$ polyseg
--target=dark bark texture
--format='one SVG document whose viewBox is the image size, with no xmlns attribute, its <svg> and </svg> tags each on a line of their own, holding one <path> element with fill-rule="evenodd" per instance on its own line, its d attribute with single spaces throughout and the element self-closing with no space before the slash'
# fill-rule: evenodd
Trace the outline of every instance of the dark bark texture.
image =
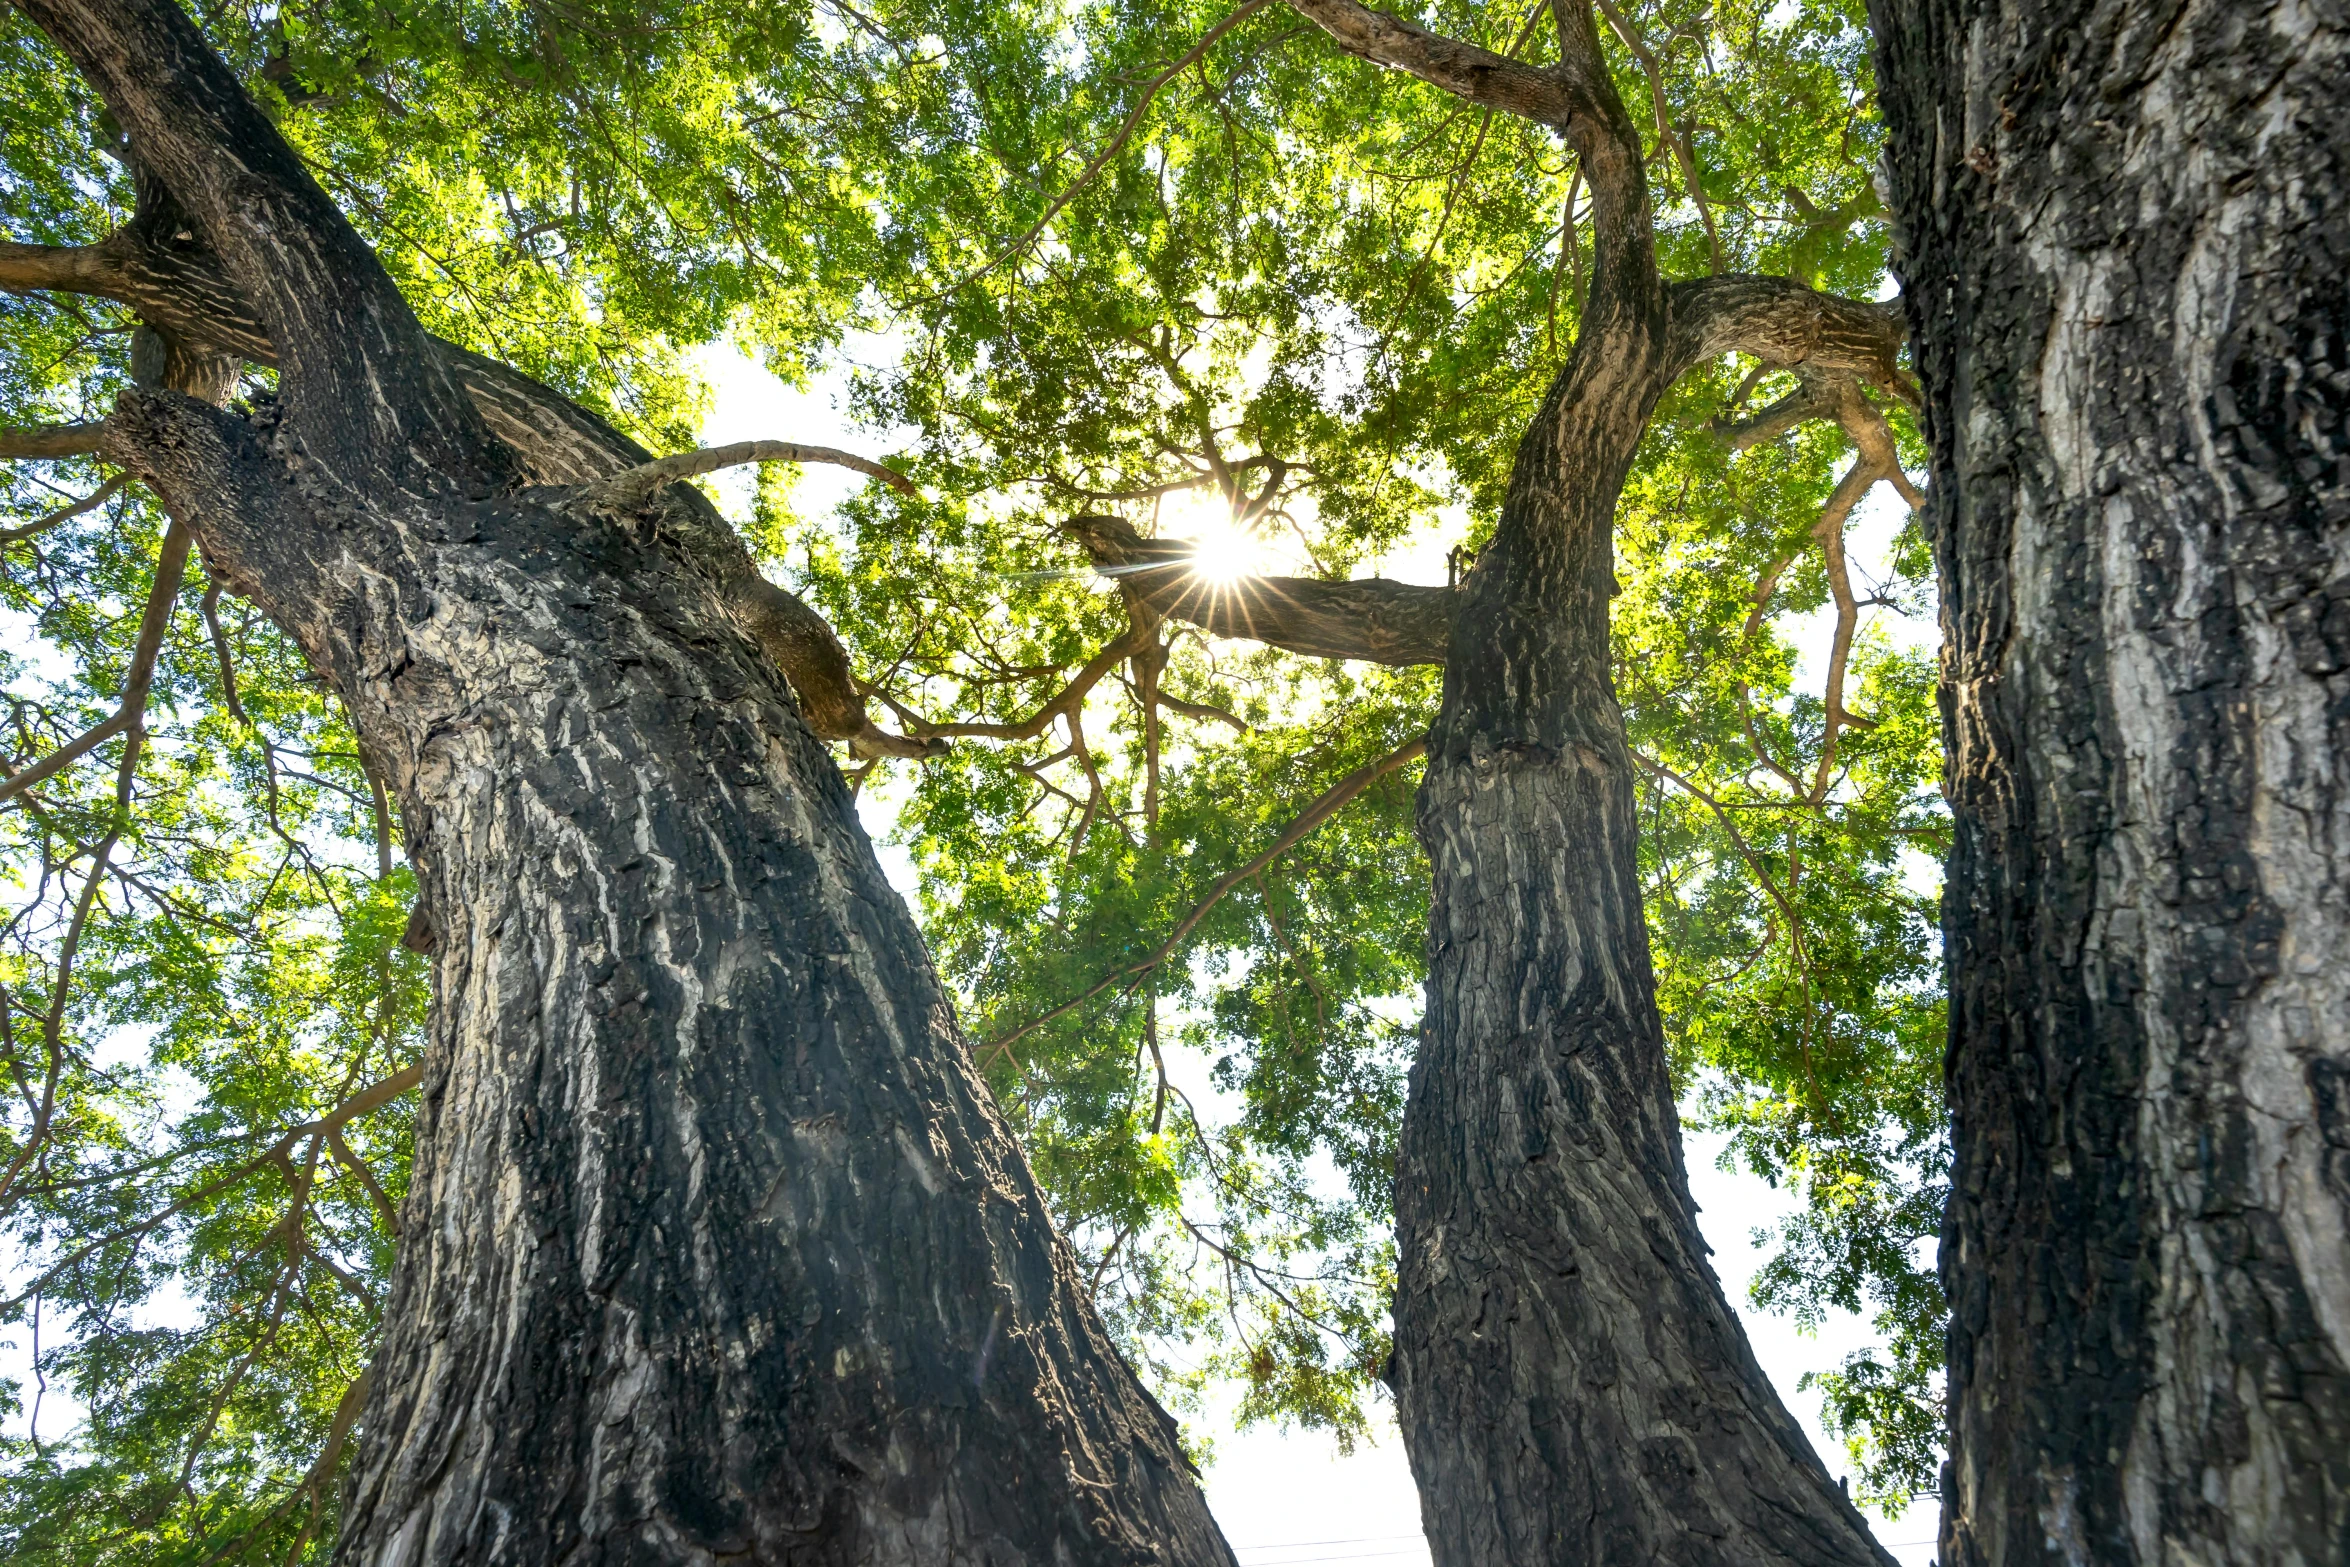
<svg viewBox="0 0 2350 1567">
<path fill-rule="evenodd" d="M 626 452 L 498 439 L 452 365 L 170 0 L 38 0 L 25 8 L 99 88 L 252 308 L 282 367 L 282 403 L 236 414 L 163 388 L 128 392 L 106 426 L 107 453 L 146 479 L 199 538 L 209 566 L 295 637 L 343 701 L 399 800 L 436 947 L 436 987 L 403 1243 L 349 1487 L 338 1559 L 359 1565 L 708 1562 L 1229 1564 L 1171 1426 L 1107 1341 L 1020 1153 L 986 1097 L 904 904 L 885 883 L 840 778 L 738 600 L 749 560 L 704 507 L 674 487 L 622 506 L 526 479 L 586 450 L 600 473 L 627 466 Z M 582 414 L 550 425 L 565 440 L 598 427 Z"/>
<path fill-rule="evenodd" d="M 1638 883 L 1632 763 L 1610 677 L 1607 637 L 1614 505 L 1642 425 L 1665 383 L 1660 300 L 1645 353 L 1577 354 L 1521 446 L 1501 529 L 1466 582 L 1418 814 L 1434 877 L 1428 1008 L 1403 1129 L 1396 1198 L 1401 1254 L 1393 1379 L 1437 1562 L 1876 1564 L 1883 1557 L 1763 1375 L 1707 1261 L 1681 1157 Z"/>
<path fill-rule="evenodd" d="M 1876 11 L 1893 196 L 1935 455 L 1932 507 L 1943 593 L 1948 788 L 1958 827 L 1946 896 L 1956 1168 L 1942 1256 L 1952 1311 L 1944 1561 L 1962 1567 L 2023 1563 L 2339 1563 L 2350 1559 L 2350 591 L 2350 15 L 2337 0 L 2173 0 L 2153 5 L 2047 0 L 1879 0 Z"/>
<path fill-rule="evenodd" d="M 1657 274 L 1639 138 L 1607 77 L 1587 6 L 1559 6 L 1562 66 L 1542 77 L 1564 100 L 1564 133 L 1592 179 L 1597 207 L 1595 283 L 1574 351 L 1520 444 L 1497 532 L 1460 588 L 1417 818 L 1433 873 L 1426 1016 L 1410 1085 L 1397 1166 L 1398 1287 L 1392 1380 L 1435 1560 L 1444 1567 L 1505 1563 L 1859 1566 L 1888 1561 L 1780 1403 L 1708 1265 L 1682 1163 L 1638 881 L 1632 761 L 1612 683 L 1609 642 L 1614 510 L 1643 431 L 1661 395 L 1696 357 L 1742 346 L 1781 361 L 1891 366 L 1898 340 L 1880 311 L 1853 310 L 1780 280 L 1726 279 L 1669 288 Z M 1319 0 L 1306 8 L 1342 41 L 1386 27 Z M 1435 52 L 1419 68 L 1440 73 L 1452 56 Z"/>
</svg>

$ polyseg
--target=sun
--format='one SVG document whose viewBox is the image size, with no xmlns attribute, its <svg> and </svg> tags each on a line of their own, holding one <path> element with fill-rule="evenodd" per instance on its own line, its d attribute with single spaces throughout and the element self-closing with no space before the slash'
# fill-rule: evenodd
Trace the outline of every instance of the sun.
<svg viewBox="0 0 2350 1567">
<path fill-rule="evenodd" d="M 1211 490 L 1176 493 L 1165 498 L 1158 511 L 1158 534 L 1165 539 L 1190 539 L 1196 546 L 1194 574 L 1219 585 L 1250 576 L 1277 574 L 1282 564 L 1260 532 L 1239 522 L 1223 497 Z"/>
</svg>

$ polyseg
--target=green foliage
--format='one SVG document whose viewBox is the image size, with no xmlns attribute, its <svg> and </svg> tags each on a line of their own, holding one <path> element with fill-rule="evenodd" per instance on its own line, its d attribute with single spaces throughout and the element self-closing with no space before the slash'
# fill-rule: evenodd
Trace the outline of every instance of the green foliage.
<svg viewBox="0 0 2350 1567">
<path fill-rule="evenodd" d="M 1352 60 L 1277 6 L 1250 15 L 1142 105 L 1141 91 L 1226 13 L 1170 0 L 1085 5 L 348 5 L 225 11 L 206 24 L 437 330 L 540 375 L 664 448 L 686 444 L 700 403 L 680 351 L 730 333 L 800 380 L 858 327 L 887 328 L 885 362 L 848 372 L 861 416 L 914 434 L 901 460 L 927 498 L 864 493 L 830 517 L 796 516 L 782 474 L 761 481 L 745 536 L 839 628 L 885 719 L 972 730 L 936 763 L 857 764 L 921 876 L 921 918 L 974 1045 L 1127 1352 L 1176 1401 L 1236 1382 L 1242 1417 L 1306 1423 L 1353 1442 L 1372 1428 L 1394 1271 L 1387 1183 L 1419 1012 L 1428 893 L 1407 766 L 1387 772 L 1292 847 L 1236 880 L 1316 798 L 1411 740 L 1435 709 L 1437 675 L 1317 662 L 1167 627 L 1164 661 L 1095 657 L 1130 630 L 1125 605 L 1062 531 L 1072 514 L 1109 511 L 1271 571 L 1339 577 L 1475 545 L 1492 523 L 1520 431 L 1574 338 L 1590 262 L 1589 196 L 1556 139 Z M 0 812 L 14 918 L 0 932 L 0 1040 L 21 1076 L 0 1122 L 13 1333 L 41 1326 L 41 1374 L 89 1415 L 0 1452 L 0 1549 L 29 1562 L 319 1555 L 332 1532 L 334 1462 L 303 1489 L 370 1345 L 394 1242 L 359 1166 L 396 1200 L 409 1156 L 406 1100 L 351 1121 L 347 1165 L 315 1121 L 419 1053 L 426 975 L 396 942 L 412 891 L 349 729 L 288 643 L 231 599 L 207 606 L 200 562 L 179 594 L 126 804 L 117 800 L 120 738 Z M 1944 847 L 1931 671 L 1903 635 L 1858 638 L 1832 759 L 1819 671 L 1801 669 L 1833 589 L 1813 532 L 1848 450 L 1826 424 L 1733 455 L 1708 424 L 1786 388 L 1721 364 L 1694 373 L 1661 409 L 1618 516 L 1617 677 L 1643 774 L 1643 865 L 1663 1008 L 1687 1116 L 1730 1135 L 1731 1157 L 1803 1197 L 1755 1292 L 1771 1310 L 1869 1312 L 1890 1344 L 1816 1375 L 1871 1491 L 1895 1505 L 1932 1483 L 1942 1300 L 1915 1247 L 1934 1230 L 1944 1172 L 1933 872 Z M 1867 44 L 1857 0 L 1620 6 L 1660 65 L 1668 130 L 1649 163 L 1667 273 L 1754 269 L 1872 295 L 1883 273 Z M 160 518 L 135 491 L 0 552 L 11 766 L 22 766 L 113 712 L 156 561 Z M 0 17 L 0 222 L 16 240 L 88 243 L 127 216 L 129 191 L 94 103 L 11 11 Z M 103 301 L 0 294 L 0 424 L 95 416 L 120 382 L 129 317 Z M 1424 21 L 1540 61 L 1553 49 L 1544 11 L 1445 0 Z M 6 521 L 25 524 L 100 481 L 78 462 L 10 466 Z M 1890 623 L 1931 623 L 1915 526 L 1874 594 Z M 1614 48 L 1619 87 L 1651 138 L 1660 116 L 1639 60 Z M 1030 235 L 1097 156 L 1102 172 Z"/>
</svg>

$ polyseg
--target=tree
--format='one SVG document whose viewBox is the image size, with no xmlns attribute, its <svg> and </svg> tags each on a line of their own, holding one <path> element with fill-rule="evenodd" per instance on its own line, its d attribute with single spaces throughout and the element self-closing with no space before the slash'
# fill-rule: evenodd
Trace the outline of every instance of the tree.
<svg viewBox="0 0 2350 1567">
<path fill-rule="evenodd" d="M 1878 6 L 1892 182 L 1934 453 L 1933 517 L 1946 612 L 1945 717 L 1956 840 L 1947 893 L 1956 1168 L 1942 1260 L 1952 1305 L 1946 1561 L 2338 1560 L 2350 1511 L 2350 1250 L 2345 1250 L 2342 812 L 2337 760 L 2345 737 L 2344 431 L 2345 128 L 2338 101 L 2349 34 L 2338 13 L 2266 5 L 2170 7 L 2137 16 L 2085 5 Z"/>
<path fill-rule="evenodd" d="M 140 239 L 194 240 L 278 367 L 279 397 L 243 415 L 187 393 L 228 390 L 199 337 L 161 309 L 167 387 L 128 391 L 98 426 L 16 442 L 35 456 L 70 438 L 139 474 L 172 512 L 166 572 L 200 539 L 209 569 L 285 627 L 342 701 L 402 813 L 437 973 L 410 1217 L 376 1358 L 341 1549 L 363 1559 L 498 1551 L 540 1558 L 717 1549 L 833 1559 L 927 1559 L 975 1541 L 1074 1557 L 1230 1560 L 1163 1417 L 1103 1339 L 1024 1165 L 957 1046 L 951 1011 L 772 660 L 809 661 L 735 540 L 669 482 L 694 463 L 659 465 L 551 393 L 453 354 L 424 333 L 381 266 L 175 6 L 28 6 L 27 11 L 105 97 L 146 180 L 147 206 L 114 258 L 137 270 Z M 322 1134 L 400 1086 L 390 1078 L 323 1118 Z M 298 1203 L 283 1226 L 288 1263 L 302 1250 Z"/>
<path fill-rule="evenodd" d="M 1450 464 L 1485 530 L 1502 507 L 1512 444 L 1591 304 L 1591 182 L 1545 131 L 1341 61 L 1293 19 L 1136 10 L 1085 36 L 1084 70 L 1064 69 L 1060 19 L 857 8 L 844 45 L 794 53 L 790 17 L 527 17 L 474 32 L 316 12 L 246 40 L 232 16 L 218 36 L 441 331 L 555 374 L 641 430 L 667 425 L 657 332 L 691 335 L 747 304 L 771 348 L 822 340 L 840 277 L 877 278 L 926 335 L 875 402 L 924 427 L 923 498 L 876 489 L 839 532 L 766 511 L 756 535 L 841 629 L 859 686 L 915 743 L 871 729 L 828 631 L 715 551 L 733 613 L 789 671 L 812 725 L 875 754 L 930 753 L 913 788 L 934 932 L 989 1041 L 979 1053 L 1131 1354 L 1227 1311 L 1254 1409 L 1346 1425 L 1388 1353 L 1381 1237 L 1408 1023 L 1377 1004 L 1419 984 L 1426 892 L 1406 791 L 1458 594 L 1334 581 L 1434 501 L 1414 465 Z M 1927 1004 L 1905 975 L 1917 945 L 1889 850 L 1934 825 L 1915 805 L 1920 681 L 1860 644 L 1811 707 L 1793 701 L 1766 610 L 1832 602 L 1849 637 L 1855 599 L 1839 550 L 1851 501 L 1889 470 L 1875 409 L 1833 376 L 1703 363 L 1636 455 L 1616 637 L 1643 756 L 1641 884 L 1661 928 L 1680 1061 L 1739 1073 L 1727 1103 L 1752 1157 L 1807 1184 L 1822 1225 L 1786 1255 L 1796 1299 L 1909 1275 L 1848 1243 L 1876 1237 L 1887 1087 L 1909 1098 Z M 348 819 L 377 876 L 300 863 L 286 877 L 157 864 L 171 811 L 234 786 L 259 832 L 311 850 L 297 812 L 371 782 L 331 700 L 303 688 L 259 621 L 224 626 L 256 723 L 212 719 L 252 771 L 207 774 L 202 745 L 133 757 L 140 883 L 196 902 L 253 888 L 257 927 L 340 929 L 339 983 L 218 982 L 218 948 L 287 954 L 291 938 L 193 930 L 181 909 L 101 883 L 90 907 L 114 958 L 97 987 L 55 964 L 25 981 L 94 1029 L 134 986 L 212 1091 L 214 1146 L 93 1137 L 86 1108 L 25 1141 L 45 1170 L 27 1209 L 107 1238 L 191 1199 L 191 1277 L 218 1281 L 204 1330 L 162 1344 L 108 1318 L 144 1238 L 114 1241 L 54 1275 L 77 1376 L 129 1373 L 96 1466 L 59 1471 L 42 1495 L 62 1533 L 78 1496 L 161 1497 L 155 1528 L 228 1537 L 257 1515 L 284 1537 L 334 1474 L 343 1384 L 366 1361 L 391 1239 L 368 1187 L 405 1189 L 401 1102 L 331 1125 L 347 1070 L 408 1058 L 393 827 L 362 809 Z M 1863 157 L 1852 155 L 1857 34 L 1762 27 L 1759 10 L 1712 35 L 1683 14 L 1610 23 L 1612 61 L 1668 128 L 1654 149 L 1689 194 L 1654 229 L 1679 268 L 1762 263 L 1864 293 L 1877 275 Z M 1202 480 L 1250 526 L 1298 527 L 1315 577 L 1197 596 L 1181 548 L 1139 538 L 1152 490 Z M 193 279 L 208 308 L 172 316 L 169 290 L 133 295 L 107 244 L 9 255 L 21 287 L 106 284 L 188 338 L 225 330 L 216 260 Z M 606 438 L 496 367 L 460 358 L 472 397 L 532 452 L 553 433 L 599 472 Z M 1217 1048 L 1248 1108 L 1234 1126 L 1204 1125 L 1160 1063 L 1178 1029 Z M 198 711 L 234 705 L 232 667 L 198 636 L 155 655 L 163 688 Z M 1397 671 L 1213 651 L 1185 622 L 1264 631 L 1308 651 L 1418 660 Z M 107 528 L 57 524 L 147 598 L 137 495 Z M 248 1017 L 298 1018 L 306 1001 L 348 1021 L 313 1062 Z M 1315 392 L 1348 367 L 1345 316 L 1377 334 L 1360 404 Z M 1084 548 L 1126 589 L 1097 599 L 1052 569 Z M 1005 515 L 976 492 L 1034 473 L 1050 503 Z M 206 1002 L 197 1016 L 136 963 L 161 948 Z M 1223 1297 L 1178 1279 L 1168 1241 L 1201 1248 Z M 213 1019 L 272 1069 L 268 1092 L 206 1033 Z M 97 697 L 131 639 L 89 634 Z M 110 1103 L 63 1031 L 60 1079 Z M 1349 1179 L 1336 1201 L 1302 1167 L 1327 1148 Z M 102 313 L 85 398 L 110 395 Z M 1202 743 L 1222 712 L 1251 727 L 1224 750 Z M 1026 808 L 1057 777 L 1070 793 L 1059 816 Z M 1864 460 L 1837 482 L 1847 412 Z M 1260 381 L 1249 342 L 1262 329 L 1278 341 Z M 294 1413 L 255 1393 L 262 1383 L 300 1389 Z M 661 132 L 609 148 L 615 121 Z M 275 353 L 257 326 L 227 348 Z M 1513 17 L 1517 51 L 1551 44 Z M 1139 120 L 1182 111 L 1147 145 Z M 1920 1192 L 1884 1211 L 1897 1235 Z M 1727 67 L 1701 76 L 1695 37 Z M 1791 394 L 1750 422 L 1739 404 Z"/>
</svg>

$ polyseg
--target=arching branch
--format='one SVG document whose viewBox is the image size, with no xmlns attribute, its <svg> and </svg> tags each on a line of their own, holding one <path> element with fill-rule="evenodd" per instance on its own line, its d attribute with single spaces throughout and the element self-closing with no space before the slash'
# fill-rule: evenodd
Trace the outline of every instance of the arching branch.
<svg viewBox="0 0 2350 1567">
<path fill-rule="evenodd" d="M 1790 279 L 1733 274 L 1671 285 L 1667 292 L 1671 325 L 1667 360 L 1673 376 L 1726 353 L 1739 352 L 1781 367 L 1847 372 L 1914 405 L 1916 394 L 1898 360 L 1908 329 L 1900 301 L 1871 302 L 1820 293 Z"/>
<path fill-rule="evenodd" d="M 918 493 L 909 478 L 880 463 L 830 447 L 760 439 L 697 450 L 646 462 L 581 487 L 579 503 L 620 508 L 638 504 L 667 484 L 737 466 L 775 462 L 830 464 L 873 476 L 909 497 Z"/>
</svg>

